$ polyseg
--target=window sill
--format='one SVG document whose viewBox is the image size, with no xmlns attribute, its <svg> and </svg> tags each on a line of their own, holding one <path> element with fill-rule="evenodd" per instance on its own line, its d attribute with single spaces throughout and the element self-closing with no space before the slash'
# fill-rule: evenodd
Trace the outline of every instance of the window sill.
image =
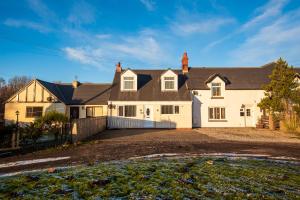
<svg viewBox="0 0 300 200">
<path fill-rule="evenodd" d="M 208 120 L 208 122 L 227 122 L 227 120 L 223 119 L 225 120 Z"/>
<path fill-rule="evenodd" d="M 211 97 L 211 99 L 224 99 L 224 97 Z"/>
</svg>

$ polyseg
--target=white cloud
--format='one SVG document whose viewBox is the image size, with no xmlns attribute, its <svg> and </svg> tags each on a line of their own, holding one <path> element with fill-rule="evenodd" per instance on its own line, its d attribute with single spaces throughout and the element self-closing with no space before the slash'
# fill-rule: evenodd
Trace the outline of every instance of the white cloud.
<svg viewBox="0 0 300 200">
<path fill-rule="evenodd" d="M 155 2 L 152 0 L 140 0 L 141 3 L 145 6 L 148 11 L 154 11 L 155 9 Z"/>
<path fill-rule="evenodd" d="M 168 60 L 168 51 L 164 48 L 162 43 L 157 40 L 154 36 L 145 35 L 142 31 L 136 35 L 131 36 L 121 37 L 114 35 L 113 40 L 104 41 L 100 40 L 96 42 L 92 39 L 90 44 L 77 47 L 66 47 L 63 49 L 68 58 L 72 60 L 77 61 L 83 64 L 95 66 L 104 69 L 102 66 L 112 65 L 112 63 L 119 61 L 123 61 L 127 63 L 137 62 L 146 65 L 159 65 L 159 66 L 167 64 Z M 162 54 L 163 56 L 164 59 L 162 59 Z"/>
<path fill-rule="evenodd" d="M 47 33 L 51 31 L 52 30 L 39 23 L 34 22 L 25 20 L 8 19 L 6 19 L 3 24 L 7 26 L 16 27 L 14 28 L 19 28 L 23 27 L 31 29 L 36 30 L 43 33 Z"/>
<path fill-rule="evenodd" d="M 96 38 L 101 39 L 107 39 L 111 38 L 111 34 L 98 34 L 97 33 Z"/>
<path fill-rule="evenodd" d="M 177 22 L 173 23 L 171 29 L 172 29 L 174 33 L 176 33 L 180 35 L 189 35 L 199 33 L 205 34 L 215 32 L 217 31 L 223 26 L 234 23 L 236 21 L 232 18 L 220 17 L 217 17 L 213 18 L 200 20 L 194 21 L 185 20 L 189 22 Z"/>
<path fill-rule="evenodd" d="M 66 54 L 69 59 L 76 61 L 78 61 L 83 64 L 87 64 L 96 66 L 100 66 L 99 58 L 102 57 L 98 54 L 99 52 L 98 50 L 96 55 L 95 53 L 91 54 L 91 50 L 90 50 L 87 48 L 78 48 L 66 47 L 62 49 Z"/>
<path fill-rule="evenodd" d="M 253 17 L 239 27 L 239 28 L 220 39 L 219 39 L 208 44 L 204 49 L 204 51 L 209 50 L 218 45 L 232 38 L 233 37 L 243 33 L 244 34 L 246 34 L 251 31 L 258 31 L 260 26 L 266 26 L 270 23 L 278 18 L 282 12 L 283 7 L 288 3 L 288 0 L 271 0 L 267 2 L 267 3 L 260 7 L 256 9 L 254 13 L 255 13 Z"/>
<path fill-rule="evenodd" d="M 45 20 L 55 20 L 56 18 L 56 16 L 54 12 L 53 12 L 49 9 L 48 8 L 41 0 L 27 0 L 28 3 L 30 8 L 39 16 L 43 18 Z"/>
<path fill-rule="evenodd" d="M 73 24 L 77 25 L 93 23 L 95 20 L 95 13 L 96 11 L 94 7 L 83 0 L 79 1 L 76 1 L 76 2 L 73 7 L 72 6 L 71 12 L 68 18 L 68 21 Z"/>
<path fill-rule="evenodd" d="M 288 3 L 288 0 L 270 0 L 269 2 L 261 7 L 260 7 L 255 11 L 259 14 L 257 15 L 244 24 L 243 25 L 241 28 L 243 30 L 250 28 L 265 21 L 271 19 L 269 18 L 275 17 L 281 14 L 282 12 L 283 7 Z"/>
<path fill-rule="evenodd" d="M 281 57 L 285 58 L 292 64 L 294 63 L 299 64 L 300 40 L 300 15 L 299 13 L 300 9 L 287 14 L 281 17 L 268 25 L 263 27 L 255 34 L 250 36 L 240 45 L 234 50 L 231 53 L 233 60 L 238 60 L 240 64 L 262 63 L 275 60 Z"/>
<path fill-rule="evenodd" d="M 108 45 L 112 48 L 112 52 L 117 52 L 122 55 L 131 57 L 143 62 L 146 62 L 152 64 L 161 64 L 162 58 L 161 60 L 161 55 L 167 56 L 167 52 L 164 52 L 159 43 L 154 37 L 150 36 L 141 36 L 137 37 L 128 37 L 124 39 L 123 43 L 117 43 Z"/>
</svg>

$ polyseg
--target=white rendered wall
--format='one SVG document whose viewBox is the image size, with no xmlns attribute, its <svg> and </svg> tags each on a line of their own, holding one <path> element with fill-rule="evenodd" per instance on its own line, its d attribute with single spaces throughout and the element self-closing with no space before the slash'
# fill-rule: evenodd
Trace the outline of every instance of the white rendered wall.
<svg viewBox="0 0 300 200">
<path fill-rule="evenodd" d="M 264 90 L 222 90 L 223 99 L 211 99 L 211 90 L 193 90 L 198 92 L 198 95 L 193 95 L 193 126 L 196 127 L 255 127 L 258 119 L 262 114 L 259 107 L 256 106 L 264 96 Z M 225 107 L 226 116 L 226 120 L 216 121 L 210 121 L 208 116 L 209 114 L 209 107 Z M 251 117 L 240 117 L 240 110 L 242 105 L 245 105 L 246 107 L 251 109 Z"/>
</svg>

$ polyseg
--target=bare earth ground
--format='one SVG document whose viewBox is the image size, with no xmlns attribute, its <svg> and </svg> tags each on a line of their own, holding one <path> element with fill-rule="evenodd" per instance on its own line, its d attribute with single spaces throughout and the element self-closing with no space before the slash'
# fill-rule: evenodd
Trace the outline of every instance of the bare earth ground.
<svg viewBox="0 0 300 200">
<path fill-rule="evenodd" d="M 87 141 L 76 146 L 72 145 L 66 148 L 54 149 L 50 149 L 37 152 L 14 156 L 0 159 L 0 164 L 17 161 L 56 157 L 62 157 L 69 156 L 71 159 L 35 164 L 0 168 L 0 173 L 5 173 L 26 170 L 62 166 L 75 165 L 85 163 L 92 163 L 98 161 L 105 161 L 127 159 L 133 157 L 153 154 L 170 153 L 187 153 L 191 154 L 212 153 L 226 153 L 249 154 L 264 154 L 277 157 L 292 157 L 300 160 L 300 135 L 286 133 L 275 131 L 239 128 L 200 128 L 202 129 L 184 130 L 136 129 L 112 130 L 107 130 L 94 136 Z"/>
</svg>

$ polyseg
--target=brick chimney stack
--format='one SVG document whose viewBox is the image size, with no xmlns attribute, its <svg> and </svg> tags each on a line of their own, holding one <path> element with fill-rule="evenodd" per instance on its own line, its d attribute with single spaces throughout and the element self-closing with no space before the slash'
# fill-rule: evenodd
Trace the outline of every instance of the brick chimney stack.
<svg viewBox="0 0 300 200">
<path fill-rule="evenodd" d="M 116 65 L 116 72 L 121 72 L 122 70 L 121 63 L 119 61 Z"/>
<path fill-rule="evenodd" d="M 188 73 L 188 69 L 189 71 L 188 66 L 188 59 L 187 52 L 184 52 L 182 59 L 182 72 L 184 73 Z"/>
</svg>

